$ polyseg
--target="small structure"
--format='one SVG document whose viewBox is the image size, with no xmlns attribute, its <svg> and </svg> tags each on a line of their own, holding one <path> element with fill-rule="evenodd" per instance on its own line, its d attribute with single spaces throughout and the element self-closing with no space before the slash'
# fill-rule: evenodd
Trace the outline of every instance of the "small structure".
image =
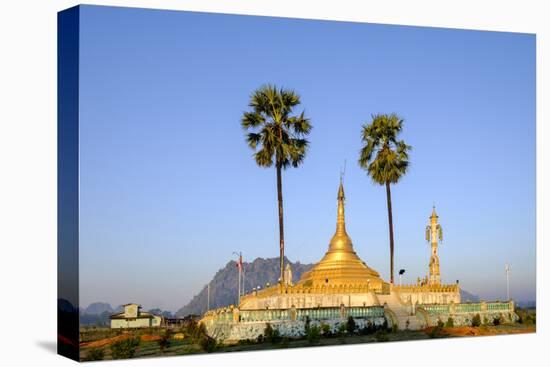
<svg viewBox="0 0 550 367">
<path fill-rule="evenodd" d="M 153 327 L 160 327 L 162 322 L 162 316 L 152 314 L 152 313 L 141 311 L 141 305 L 133 303 L 123 305 L 125 311 L 111 315 L 110 318 L 111 328 L 130 328 Z"/>
<path fill-rule="evenodd" d="M 438 217 L 435 210 L 435 206 L 434 205 L 430 220 L 430 224 L 426 228 L 426 241 L 430 242 L 431 246 L 431 255 L 429 265 L 429 273 L 428 284 L 433 285 L 437 285 L 441 284 L 440 268 L 439 263 L 439 259 L 437 251 L 438 249 L 438 243 L 443 240 L 443 235 L 442 228 L 440 224 L 438 224 Z"/>
</svg>

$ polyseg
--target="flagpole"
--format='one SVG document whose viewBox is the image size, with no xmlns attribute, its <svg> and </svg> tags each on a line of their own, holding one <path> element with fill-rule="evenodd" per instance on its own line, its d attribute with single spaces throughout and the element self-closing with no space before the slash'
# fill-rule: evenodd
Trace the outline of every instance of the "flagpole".
<svg viewBox="0 0 550 367">
<path fill-rule="evenodd" d="M 242 253 L 240 252 L 234 252 L 232 253 L 238 256 L 237 264 L 238 272 L 238 298 L 237 302 L 238 306 L 240 304 L 241 290 L 241 283 L 242 263 Z"/>
<path fill-rule="evenodd" d="M 510 293 L 509 278 L 510 268 L 510 264 L 507 263 L 505 267 L 507 282 L 507 301 L 510 301 Z"/>
</svg>

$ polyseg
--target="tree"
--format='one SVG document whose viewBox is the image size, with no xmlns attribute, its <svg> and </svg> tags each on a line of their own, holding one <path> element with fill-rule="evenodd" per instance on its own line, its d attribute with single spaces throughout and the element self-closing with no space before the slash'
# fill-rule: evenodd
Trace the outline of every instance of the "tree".
<svg viewBox="0 0 550 367">
<path fill-rule="evenodd" d="M 366 144 L 361 148 L 359 160 L 358 162 L 361 168 L 365 169 L 375 184 L 381 185 L 385 186 L 386 190 L 388 214 L 390 249 L 390 282 L 394 285 L 394 245 L 393 224 L 391 194 L 390 185 L 398 182 L 406 173 L 409 165 L 408 154 L 411 148 L 402 140 L 398 140 L 397 138 L 402 129 L 403 120 L 395 114 L 380 114 L 373 115 L 371 123 L 363 125 L 362 130 L 362 142 Z"/>
<path fill-rule="evenodd" d="M 277 189 L 279 224 L 280 272 L 280 280 L 283 281 L 284 269 L 284 230 L 282 184 L 282 171 L 290 166 L 297 167 L 304 161 L 309 142 L 305 139 L 312 129 L 309 119 L 305 117 L 303 111 L 299 114 L 293 116 L 293 109 L 301 103 L 300 96 L 292 90 L 278 88 L 274 85 L 265 85 L 253 92 L 250 99 L 249 106 L 252 110 L 243 113 L 241 124 L 244 131 L 249 131 L 246 135 L 246 140 L 250 148 L 255 151 L 253 156 L 258 166 L 263 167 L 270 167 L 275 166 L 277 179 Z"/>
</svg>

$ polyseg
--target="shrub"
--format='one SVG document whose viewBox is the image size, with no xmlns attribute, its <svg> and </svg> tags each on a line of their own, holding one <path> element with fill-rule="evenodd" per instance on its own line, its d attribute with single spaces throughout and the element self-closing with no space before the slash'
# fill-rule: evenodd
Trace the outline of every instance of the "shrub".
<svg viewBox="0 0 550 367">
<path fill-rule="evenodd" d="M 443 333 L 442 332 L 442 328 L 443 328 L 442 324 L 438 323 L 438 325 L 430 329 L 430 330 L 428 333 L 428 337 L 431 338 L 437 338 L 442 337 Z"/>
<path fill-rule="evenodd" d="M 201 339 L 199 343 L 199 344 L 203 350 L 209 353 L 215 351 L 217 347 L 217 344 L 215 339 L 207 335 L 204 335 Z"/>
<path fill-rule="evenodd" d="M 167 332 L 167 334 L 161 336 L 160 339 L 157 340 L 161 353 L 167 348 L 170 346 L 170 336 Z"/>
<path fill-rule="evenodd" d="M 349 316 L 347 320 L 346 327 L 348 333 L 352 334 L 354 333 L 356 328 L 356 324 L 354 318 L 351 316 Z"/>
<path fill-rule="evenodd" d="M 346 334 L 347 332 L 347 323 L 342 323 L 338 325 L 338 335 L 342 336 Z"/>
<path fill-rule="evenodd" d="M 308 331 L 307 338 L 308 342 L 311 343 L 315 343 L 319 341 L 320 337 L 320 330 L 318 326 L 314 325 L 312 326 L 310 326 Z"/>
<path fill-rule="evenodd" d="M 500 325 L 501 321 L 501 320 L 500 316 L 498 316 L 494 318 L 493 321 L 493 325 L 496 326 Z"/>
<path fill-rule="evenodd" d="M 378 330 L 374 335 L 377 342 L 384 342 L 389 341 L 389 338 L 386 331 L 384 330 Z"/>
<path fill-rule="evenodd" d="M 437 323 L 437 327 L 441 329 L 444 327 L 444 324 L 442 320 L 438 320 Z"/>
<path fill-rule="evenodd" d="M 270 342 L 272 341 L 272 338 L 274 330 L 270 324 L 271 323 L 266 323 L 266 327 L 264 329 L 264 333 L 263 333 L 265 340 L 265 341 Z"/>
<path fill-rule="evenodd" d="M 94 361 L 103 360 L 104 358 L 105 353 L 103 349 L 101 348 L 93 348 L 88 351 L 88 352 L 85 359 L 87 361 Z"/>
<path fill-rule="evenodd" d="M 451 317 L 450 316 L 445 324 L 445 327 L 451 328 L 454 327 L 454 319 Z"/>
<path fill-rule="evenodd" d="M 363 335 L 369 335 L 374 333 L 375 329 L 375 327 L 371 321 L 369 320 L 366 325 L 362 328 L 360 329 L 360 333 Z"/>
<path fill-rule="evenodd" d="M 260 336 L 259 334 L 256 341 L 258 342 L 256 343 L 263 343 L 264 339 L 264 337 L 261 333 Z"/>
<path fill-rule="evenodd" d="M 280 334 L 278 329 L 274 329 L 270 324 L 271 323 L 266 323 L 266 326 L 264 330 L 264 338 L 266 342 L 276 343 L 280 342 L 281 339 Z"/>
<path fill-rule="evenodd" d="M 305 320 L 304 329 L 304 335 L 308 335 L 311 322 L 311 321 L 309 317 L 310 316 L 306 316 Z"/>
<path fill-rule="evenodd" d="M 115 359 L 125 359 L 132 358 L 134 355 L 136 350 L 140 343 L 140 337 L 131 337 L 114 343 L 110 346 L 112 358 Z"/>
<path fill-rule="evenodd" d="M 384 330 L 388 330 L 389 328 L 388 322 L 386 318 L 384 318 L 384 321 L 382 327 Z M 393 329 L 393 324 L 392 327 Z"/>
<path fill-rule="evenodd" d="M 330 325 L 326 324 L 321 324 L 321 332 L 323 336 L 330 336 L 332 334 L 331 331 Z"/>
<path fill-rule="evenodd" d="M 473 327 L 479 327 L 481 324 L 481 319 L 479 314 L 477 314 L 472 318 L 471 325 Z"/>
</svg>

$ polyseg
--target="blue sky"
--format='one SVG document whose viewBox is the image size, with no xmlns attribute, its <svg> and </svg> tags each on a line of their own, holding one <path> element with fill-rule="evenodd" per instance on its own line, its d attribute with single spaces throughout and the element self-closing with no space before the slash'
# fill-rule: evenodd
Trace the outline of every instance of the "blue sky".
<svg viewBox="0 0 550 367">
<path fill-rule="evenodd" d="M 267 82 L 294 89 L 302 96 L 302 107 L 314 126 L 309 138 L 311 146 L 303 166 L 283 172 L 286 254 L 292 261 L 315 262 L 321 258 L 335 229 L 337 187 L 341 165 L 348 160 L 345 179 L 347 228 L 359 256 L 389 280 L 389 250 L 385 192 L 357 166 L 361 126 L 375 113 L 397 113 L 405 119 L 403 137 L 412 148 L 410 172 L 393 189 L 396 269 L 406 268 L 406 283 L 426 274 L 430 251 L 423 235 L 434 202 L 446 235 L 440 249 L 441 275 L 446 283 L 459 279 L 464 289 L 490 300 L 506 297 L 504 263 L 512 262 L 512 296 L 518 300 L 535 299 L 535 35 L 291 19 L 84 6 L 81 13 L 80 90 L 80 263 L 81 305 L 100 300 L 116 304 L 133 301 L 174 311 L 188 301 L 239 250 L 246 259 L 278 256 L 278 235 L 275 170 L 256 167 L 239 123 L 252 91 Z"/>
</svg>

